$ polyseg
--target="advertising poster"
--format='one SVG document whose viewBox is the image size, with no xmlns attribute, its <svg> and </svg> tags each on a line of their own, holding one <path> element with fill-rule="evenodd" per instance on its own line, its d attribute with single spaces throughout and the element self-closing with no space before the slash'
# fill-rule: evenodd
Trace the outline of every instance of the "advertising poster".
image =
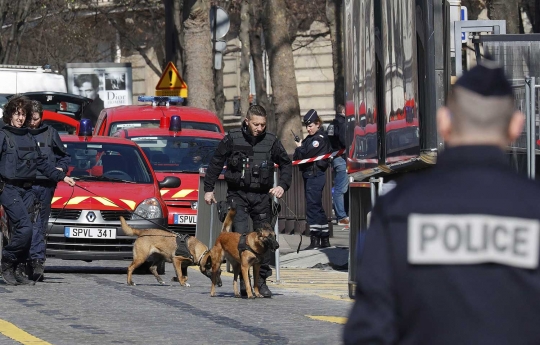
<svg viewBox="0 0 540 345">
<path fill-rule="evenodd" d="M 82 117 L 91 119 L 94 126 L 101 111 L 106 108 L 122 105 L 132 105 L 132 72 L 131 63 L 66 63 L 67 71 L 67 82 L 68 92 L 90 98 L 94 101 L 84 110 Z"/>
</svg>

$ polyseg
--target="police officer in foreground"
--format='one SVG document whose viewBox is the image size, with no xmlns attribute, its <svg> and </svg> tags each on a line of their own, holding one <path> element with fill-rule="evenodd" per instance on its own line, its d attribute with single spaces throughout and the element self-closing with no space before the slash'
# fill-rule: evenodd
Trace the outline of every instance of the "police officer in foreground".
<svg viewBox="0 0 540 345">
<path fill-rule="evenodd" d="M 57 182 L 48 178 L 38 171 L 35 182 L 32 187 L 36 198 L 35 202 L 38 207 L 38 214 L 33 225 L 33 232 L 28 265 L 30 269 L 27 270 L 29 278 L 35 281 L 42 281 L 43 279 L 46 246 L 45 241 L 45 235 L 51 208 L 51 202 L 56 188 Z M 47 159 L 52 164 L 59 170 L 66 173 L 71 159 L 64 146 L 57 131 L 52 127 L 42 124 L 43 108 L 39 101 L 32 100 L 32 115 L 27 117 L 26 125 L 38 144 L 41 152 Z"/>
<path fill-rule="evenodd" d="M 484 61 L 458 79 L 444 106 L 437 113 L 438 129 L 447 144 L 435 167 L 397 183 L 397 187 L 379 199 L 375 205 L 358 268 L 356 299 L 344 331 L 344 344 L 540 344 L 540 334 L 536 320 L 540 320 L 540 272 L 539 268 L 540 188 L 536 183 L 518 175 L 510 168 L 505 150 L 508 144 L 520 136 L 524 120 L 522 114 L 514 110 L 513 91 L 501 68 L 491 61 Z"/>
<path fill-rule="evenodd" d="M 227 169 L 224 175 L 228 187 L 227 196 L 227 203 L 237 209 L 233 224 L 233 232 L 248 233 L 248 216 L 252 219 L 254 229 L 262 223 L 272 223 L 273 216 L 272 195 L 280 199 L 289 188 L 292 178 L 292 163 L 285 149 L 275 135 L 266 131 L 267 116 L 264 107 L 257 105 L 253 105 L 248 108 L 245 120 L 240 128 L 231 130 L 220 142 L 208 167 L 204 180 L 205 202 L 211 204 L 216 202 L 213 190 L 217 180 L 226 162 Z M 269 266 L 271 252 L 269 250 L 260 268 L 259 291 L 265 297 L 271 297 L 272 294 L 266 283 L 266 279 L 273 273 Z M 274 187 L 274 163 L 279 165 L 279 180 L 276 187 Z M 244 282 L 240 280 L 241 296 L 247 296 Z"/>
<path fill-rule="evenodd" d="M 298 165 L 304 181 L 306 205 L 306 219 L 310 232 L 310 245 L 305 250 L 324 248 L 330 247 L 328 219 L 322 204 L 323 192 L 326 180 L 326 171 L 330 164 L 326 159 Z M 322 125 L 322 120 L 314 109 L 310 109 L 303 118 L 303 122 L 306 127 L 308 134 L 304 139 L 296 143 L 297 147 L 294 152 L 293 159 L 298 160 L 320 156 L 331 152 L 332 148 L 330 142 Z"/>
<path fill-rule="evenodd" d="M 34 284 L 34 282 L 26 278 L 22 268 L 27 260 L 32 237 L 32 223 L 29 211 L 33 210 L 34 196 L 32 185 L 38 170 L 46 176 L 56 181 L 63 181 L 73 186 L 76 182 L 47 161 L 46 157 L 42 155 L 38 146 L 32 135 L 28 133 L 28 128 L 23 127 L 27 115 L 32 114 L 32 102 L 24 96 L 14 96 L 4 105 L 3 120 L 6 125 L 0 130 L 0 170 L 1 186 L 0 201 L 9 219 L 11 231 L 10 236 L 10 242 L 2 250 L 2 256 L 1 271 L 4 282 L 9 285 Z"/>
</svg>

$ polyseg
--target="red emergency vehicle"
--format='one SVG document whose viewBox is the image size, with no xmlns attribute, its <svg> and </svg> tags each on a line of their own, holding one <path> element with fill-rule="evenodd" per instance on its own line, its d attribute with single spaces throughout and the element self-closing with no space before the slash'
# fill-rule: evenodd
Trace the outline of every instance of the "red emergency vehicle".
<svg viewBox="0 0 540 345">
<path fill-rule="evenodd" d="M 151 105 L 129 105 L 103 109 L 99 116 L 94 129 L 94 135 L 110 135 L 119 130 L 129 128 L 158 128 L 160 124 L 160 119 L 164 116 L 169 118 L 175 115 L 182 117 L 182 124 L 184 129 L 196 129 L 220 133 L 224 133 L 223 127 L 218 117 L 213 113 L 207 110 L 196 108 L 177 105 L 171 105 L 178 97 L 178 101 L 183 100 L 179 97 L 139 96 L 139 102 L 151 102 Z"/>
<path fill-rule="evenodd" d="M 161 194 L 167 205 L 169 214 L 168 219 L 168 229 L 177 232 L 195 235 L 197 216 L 199 177 L 199 169 L 208 165 L 218 144 L 225 134 L 202 130 L 184 128 L 184 120 L 179 116 L 168 117 L 163 115 L 159 128 L 126 128 L 116 132 L 113 136 L 127 138 L 138 144 L 144 151 L 149 159 L 158 179 L 167 176 L 176 176 L 181 178 L 182 184 L 180 188 L 165 188 L 161 190 Z"/>
<path fill-rule="evenodd" d="M 144 229 L 166 227 L 168 215 L 167 207 L 161 196 L 162 192 L 179 187 L 180 182 L 177 177 L 161 175 L 163 179 L 158 179 L 142 149 L 133 141 L 121 138 L 93 136 L 90 120 L 81 120 L 79 136 L 62 134 L 61 138 L 67 151 L 71 156 L 71 163 L 67 174 L 77 180 L 77 186 L 71 187 L 64 183 L 59 183 L 51 204 L 51 214 L 47 231 L 47 256 L 64 259 L 89 260 L 123 260 L 132 258 L 132 246 L 134 238 L 127 236 L 122 232 L 119 217 L 123 216 L 132 227 Z"/>
</svg>

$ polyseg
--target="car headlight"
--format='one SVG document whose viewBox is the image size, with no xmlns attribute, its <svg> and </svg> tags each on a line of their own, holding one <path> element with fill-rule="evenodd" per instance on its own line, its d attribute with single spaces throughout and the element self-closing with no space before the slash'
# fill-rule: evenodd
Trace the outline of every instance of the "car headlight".
<svg viewBox="0 0 540 345">
<path fill-rule="evenodd" d="M 198 202 L 193 202 L 191 203 L 191 207 L 193 210 L 197 210 L 198 206 Z"/>
<path fill-rule="evenodd" d="M 131 220 L 148 219 L 161 218 L 163 215 L 160 202 L 155 198 L 149 198 L 140 203 L 135 210 Z"/>
</svg>

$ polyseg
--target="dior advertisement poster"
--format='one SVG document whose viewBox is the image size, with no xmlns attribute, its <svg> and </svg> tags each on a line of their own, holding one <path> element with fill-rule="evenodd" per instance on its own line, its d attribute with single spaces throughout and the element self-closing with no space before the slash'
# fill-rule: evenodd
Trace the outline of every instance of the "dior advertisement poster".
<svg viewBox="0 0 540 345">
<path fill-rule="evenodd" d="M 94 126 L 101 111 L 106 108 L 122 105 L 132 105 L 132 72 L 131 63 L 66 63 L 67 71 L 67 82 L 68 92 L 90 98 L 94 101 L 84 110 L 82 117 L 91 119 Z"/>
</svg>

